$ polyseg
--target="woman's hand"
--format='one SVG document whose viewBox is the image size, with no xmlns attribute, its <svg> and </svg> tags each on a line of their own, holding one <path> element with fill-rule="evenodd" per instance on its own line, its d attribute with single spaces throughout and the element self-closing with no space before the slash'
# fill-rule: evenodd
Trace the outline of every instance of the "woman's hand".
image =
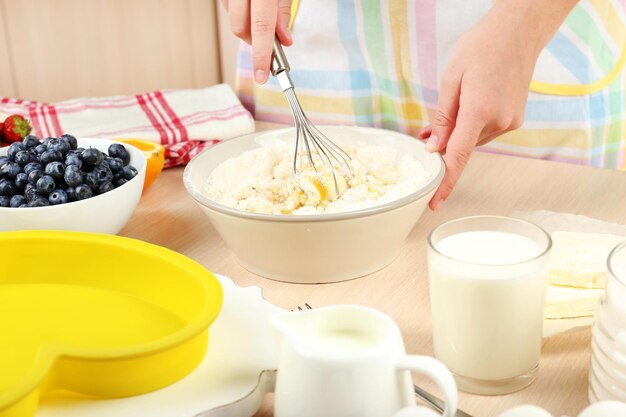
<svg viewBox="0 0 626 417">
<path fill-rule="evenodd" d="M 443 73 L 440 86 L 438 107 L 431 125 L 424 128 L 419 135 L 422 139 L 428 138 L 427 150 L 445 153 L 444 158 L 447 170 L 442 183 L 429 203 L 431 209 L 437 210 L 452 191 L 476 146 L 484 144 L 504 133 L 519 128 L 523 121 L 529 86 L 534 68 L 540 52 L 575 4 L 576 0 L 502 0 L 474 27 L 461 37 Z"/>
<path fill-rule="evenodd" d="M 255 80 L 261 84 L 266 82 L 269 72 L 274 40 L 276 35 L 284 46 L 290 46 L 292 42 L 289 26 L 291 11 L 291 0 L 221 0 L 229 15 L 232 32 L 238 37 L 252 45 L 252 56 Z"/>
</svg>

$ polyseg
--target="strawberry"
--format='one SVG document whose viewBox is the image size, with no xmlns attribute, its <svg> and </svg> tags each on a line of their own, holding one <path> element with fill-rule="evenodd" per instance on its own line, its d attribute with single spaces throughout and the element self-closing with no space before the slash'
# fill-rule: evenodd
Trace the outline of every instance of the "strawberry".
<svg viewBox="0 0 626 417">
<path fill-rule="evenodd" d="M 29 122 L 23 116 L 19 115 L 11 115 L 5 119 L 2 128 L 3 135 L 4 137 L 4 141 L 10 144 L 16 142 L 21 142 L 25 136 L 26 136 L 31 132 L 32 128 Z"/>
</svg>

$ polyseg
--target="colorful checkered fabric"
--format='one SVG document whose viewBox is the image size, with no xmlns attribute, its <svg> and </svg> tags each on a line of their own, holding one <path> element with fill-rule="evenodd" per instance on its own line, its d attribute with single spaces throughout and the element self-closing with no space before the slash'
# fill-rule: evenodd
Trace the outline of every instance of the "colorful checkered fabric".
<svg viewBox="0 0 626 417">
<path fill-rule="evenodd" d="M 294 45 L 286 50 L 291 66 L 291 74 L 304 110 L 313 122 L 381 127 L 416 135 L 419 129 L 429 123 L 437 104 L 437 85 L 456 40 L 490 10 L 493 1 L 428 0 L 301 0 L 293 25 Z M 524 125 L 518 130 L 504 135 L 480 149 L 484 151 L 626 170 L 626 74 L 624 70 L 626 35 L 626 0 L 581 0 L 541 55 L 536 67 L 526 108 Z M 253 84 L 250 47 L 243 45 L 239 58 L 238 92 L 241 100 L 259 120 L 292 123 L 291 115 L 285 99 L 273 78 L 264 87 Z"/>
</svg>

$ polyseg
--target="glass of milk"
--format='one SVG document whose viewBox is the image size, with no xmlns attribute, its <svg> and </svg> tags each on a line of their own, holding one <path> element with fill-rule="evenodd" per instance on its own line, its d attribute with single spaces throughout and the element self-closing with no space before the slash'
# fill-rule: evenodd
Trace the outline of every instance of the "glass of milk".
<svg viewBox="0 0 626 417">
<path fill-rule="evenodd" d="M 609 255 L 607 263 L 609 273 L 605 292 L 598 306 L 592 332 L 592 354 L 589 381 L 589 402 L 608 400 L 616 400 L 626 402 L 626 241 L 616 247 Z"/>
<path fill-rule="evenodd" d="M 435 356 L 454 373 L 459 388 L 467 392 L 488 395 L 504 394 L 519 390 L 530 384 L 536 377 L 540 355 L 549 252 L 552 244 L 549 234 L 534 224 L 513 218 L 493 216 L 459 218 L 441 225 L 429 235 L 428 259 Z"/>
</svg>

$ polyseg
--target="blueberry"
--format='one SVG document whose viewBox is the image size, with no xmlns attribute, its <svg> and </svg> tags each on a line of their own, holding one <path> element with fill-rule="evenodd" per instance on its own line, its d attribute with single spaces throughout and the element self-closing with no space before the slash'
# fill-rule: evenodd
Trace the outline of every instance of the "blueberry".
<svg viewBox="0 0 626 417">
<path fill-rule="evenodd" d="M 45 145 L 42 144 L 38 145 L 34 148 L 35 152 L 39 155 L 43 154 L 49 148 Z"/>
<path fill-rule="evenodd" d="M 43 175 L 36 183 L 37 191 L 39 193 L 46 196 L 50 194 L 55 188 L 56 184 L 54 180 L 51 176 L 47 175 Z"/>
<path fill-rule="evenodd" d="M 65 170 L 65 164 L 64 166 L 61 162 L 55 161 L 46 165 L 45 170 L 45 174 L 50 176 L 57 182 L 63 179 Z"/>
<path fill-rule="evenodd" d="M 35 170 L 43 170 L 43 168 L 40 163 L 34 162 L 30 162 L 23 168 L 23 172 L 27 175 L 31 172 Z"/>
<path fill-rule="evenodd" d="M 67 142 L 70 147 L 71 150 L 76 150 L 78 146 L 77 140 L 74 136 L 67 134 L 65 134 L 61 136 L 60 139 Z"/>
<path fill-rule="evenodd" d="M 10 162 L 9 158 L 6 156 L 0 156 L 0 167 L 4 165 L 5 163 Z"/>
<path fill-rule="evenodd" d="M 65 182 L 68 186 L 73 187 L 80 185 L 83 181 L 83 176 L 80 167 L 73 165 L 68 165 L 65 170 L 64 177 Z"/>
<path fill-rule="evenodd" d="M 99 184 L 99 182 L 96 175 L 92 173 L 88 173 L 85 175 L 83 175 L 83 180 L 84 184 L 88 185 L 92 190 L 96 190 Z"/>
<path fill-rule="evenodd" d="M 113 182 L 116 187 L 119 187 L 127 183 L 129 181 L 122 176 L 123 177 L 115 178 Z"/>
<path fill-rule="evenodd" d="M 137 169 L 131 165 L 130 165 L 123 167 L 123 177 L 127 180 L 129 181 L 137 175 L 138 173 Z"/>
<path fill-rule="evenodd" d="M 28 203 L 28 206 L 31 207 L 41 207 L 48 206 L 50 205 L 49 201 L 45 198 L 41 197 L 39 197 L 34 200 Z"/>
<path fill-rule="evenodd" d="M 56 139 L 52 139 L 48 145 L 48 149 L 54 150 L 58 152 L 62 155 L 64 155 L 70 150 L 70 146 L 68 142 L 64 140 Z"/>
<path fill-rule="evenodd" d="M 34 148 L 40 144 L 39 140 L 36 136 L 32 135 L 27 135 L 23 140 L 22 142 L 27 149 Z"/>
<path fill-rule="evenodd" d="M 10 200 L 10 207 L 15 208 L 17 208 L 23 205 L 24 204 L 26 204 L 26 201 L 23 195 L 17 194 L 18 195 L 14 195 Z"/>
<path fill-rule="evenodd" d="M 16 194 L 17 191 L 15 186 L 13 182 L 5 179 L 0 179 L 0 196 L 5 196 L 10 198 L 11 197 Z"/>
<path fill-rule="evenodd" d="M 86 149 L 82 147 L 79 147 L 75 149 L 75 152 L 79 154 L 80 154 Z"/>
<path fill-rule="evenodd" d="M 45 138 L 42 142 L 42 144 L 47 146 L 51 143 L 50 142 L 54 140 L 56 138 L 50 137 Z"/>
<path fill-rule="evenodd" d="M 37 181 L 42 177 L 44 176 L 44 171 L 39 169 L 35 169 L 28 174 L 28 180 L 29 184 L 36 185 Z"/>
<path fill-rule="evenodd" d="M 29 163 L 31 162 L 32 158 L 31 159 L 31 154 L 27 151 L 19 151 L 15 156 L 15 161 L 19 166 L 23 167 Z"/>
<path fill-rule="evenodd" d="M 123 144 L 116 143 L 109 146 L 108 151 L 109 156 L 115 158 L 119 158 L 123 161 L 124 167 L 130 163 L 130 155 Z"/>
<path fill-rule="evenodd" d="M 119 158 L 107 157 L 106 156 L 105 161 L 108 165 L 109 168 L 113 174 L 120 172 L 123 168 L 124 166 L 123 161 Z"/>
<path fill-rule="evenodd" d="M 25 173 L 21 172 L 16 177 L 14 181 L 15 184 L 18 190 L 23 190 L 28 183 L 28 177 Z"/>
<path fill-rule="evenodd" d="M 74 153 L 68 153 L 65 160 L 65 166 L 74 165 L 80 168 L 82 167 L 82 162 L 78 154 Z"/>
<path fill-rule="evenodd" d="M 115 189 L 115 187 L 112 182 L 108 181 L 107 181 L 100 183 L 100 184 L 97 190 L 98 194 L 103 194 L 110 191 Z"/>
<path fill-rule="evenodd" d="M 93 148 L 89 148 L 84 150 L 81 154 L 82 161 L 88 164 L 93 166 L 98 165 L 102 161 L 104 157 L 101 151 L 97 149 Z"/>
<path fill-rule="evenodd" d="M 2 195 L 0 195 L 0 207 L 10 207 L 10 198 L 6 196 Z"/>
<path fill-rule="evenodd" d="M 13 162 L 7 162 L 1 167 L 0 168 L 0 174 L 6 178 L 11 179 L 13 179 L 22 171 L 20 166 L 17 163 Z"/>
<path fill-rule="evenodd" d="M 59 162 L 63 160 L 62 154 L 60 152 L 50 149 L 47 150 L 41 154 L 40 161 L 43 165 L 46 165 L 51 162 L 57 161 Z"/>
<path fill-rule="evenodd" d="M 68 197 L 68 201 L 71 202 L 76 201 L 75 187 L 69 187 L 65 189 L 65 191 Z"/>
<path fill-rule="evenodd" d="M 75 188 L 75 195 L 77 200 L 82 200 L 93 197 L 93 193 L 90 187 L 84 184 L 81 184 Z"/>
<path fill-rule="evenodd" d="M 106 163 L 101 163 L 94 168 L 92 172 L 96 177 L 98 181 L 99 184 L 105 182 L 109 182 L 113 180 L 113 174 L 112 172 Z"/>
<path fill-rule="evenodd" d="M 35 186 L 31 184 L 27 184 L 24 191 L 24 196 L 27 202 L 31 202 L 42 196 L 37 192 L 37 191 Z"/>
<path fill-rule="evenodd" d="M 60 189 L 56 189 L 49 195 L 48 200 L 52 206 L 53 205 L 64 204 L 68 202 L 68 196 L 64 190 Z"/>
<path fill-rule="evenodd" d="M 9 147 L 7 153 L 7 157 L 8 157 L 10 161 L 14 161 L 15 156 L 18 152 L 26 150 L 26 148 L 23 143 L 19 142 L 13 142 Z"/>
</svg>

